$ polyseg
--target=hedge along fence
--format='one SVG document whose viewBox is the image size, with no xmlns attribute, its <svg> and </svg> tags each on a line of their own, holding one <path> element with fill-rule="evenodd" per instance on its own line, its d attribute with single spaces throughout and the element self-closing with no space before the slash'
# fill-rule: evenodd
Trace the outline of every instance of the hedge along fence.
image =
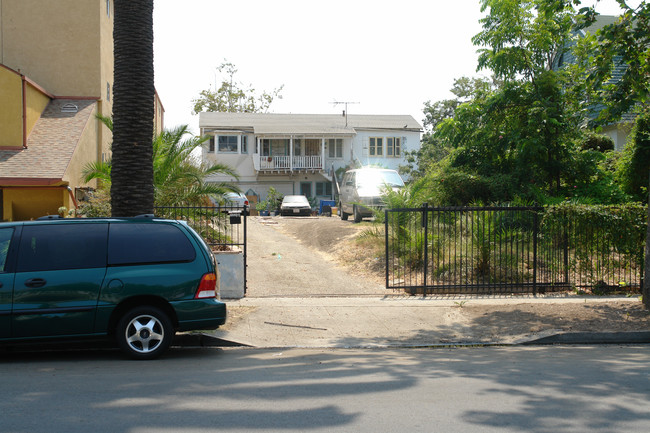
<svg viewBox="0 0 650 433">
<path fill-rule="evenodd" d="M 577 288 L 583 289 L 588 288 L 594 293 L 603 294 L 614 290 L 629 289 L 638 290 L 642 287 L 646 231 L 647 227 L 647 206 L 632 204 L 612 206 L 593 206 L 564 204 L 546 208 L 542 219 L 541 232 L 543 237 L 541 244 L 547 248 L 565 248 L 565 261 L 563 265 L 567 279 Z"/>
<path fill-rule="evenodd" d="M 642 284 L 646 215 L 646 207 L 638 205 L 612 206 L 579 206 L 567 204 L 553 207 L 464 207 L 438 208 L 392 209 L 386 212 L 386 288 L 421 289 L 427 291 L 500 293 L 545 290 L 590 289 L 597 294 L 615 290 L 637 290 Z"/>
</svg>

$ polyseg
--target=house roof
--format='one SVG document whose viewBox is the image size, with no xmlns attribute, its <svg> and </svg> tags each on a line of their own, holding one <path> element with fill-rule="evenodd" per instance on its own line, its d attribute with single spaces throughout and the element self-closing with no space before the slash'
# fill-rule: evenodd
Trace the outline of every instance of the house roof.
<svg viewBox="0 0 650 433">
<path fill-rule="evenodd" d="M 600 30 L 606 26 L 615 23 L 619 18 L 618 16 L 604 15 L 598 15 L 593 23 L 589 26 L 583 29 L 583 33 L 589 33 L 593 34 Z"/>
<path fill-rule="evenodd" d="M 85 127 L 94 110 L 96 100 L 55 99 L 50 102 L 33 128 L 27 140 L 27 148 L 18 150 L 0 150 L 0 184 L 53 184 L 62 180 Z M 75 111 L 62 110 L 63 106 L 68 104 L 75 105 L 79 109 Z"/>
<path fill-rule="evenodd" d="M 249 131 L 259 135 L 350 135 L 354 135 L 357 130 L 400 130 L 421 132 L 422 128 L 416 120 L 410 115 L 348 115 L 346 124 L 346 117 L 342 115 L 324 114 L 288 114 L 266 113 L 238 113 L 204 112 L 200 114 L 199 126 L 208 132 L 213 131 Z"/>
</svg>

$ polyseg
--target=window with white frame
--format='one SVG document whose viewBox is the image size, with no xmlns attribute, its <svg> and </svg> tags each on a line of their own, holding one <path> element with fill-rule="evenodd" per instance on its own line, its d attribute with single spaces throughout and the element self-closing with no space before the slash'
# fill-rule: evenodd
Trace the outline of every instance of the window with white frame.
<svg viewBox="0 0 650 433">
<path fill-rule="evenodd" d="M 237 136 L 218 136 L 218 153 L 237 153 Z"/>
<path fill-rule="evenodd" d="M 383 137 L 370 137 L 369 146 L 369 156 L 383 156 Z"/>
<path fill-rule="evenodd" d="M 328 146 L 329 158 L 342 158 L 343 156 L 343 140 L 341 139 L 329 139 L 328 142 Z"/>
<path fill-rule="evenodd" d="M 244 135 L 242 135 L 241 138 L 241 154 L 248 154 L 248 150 L 247 141 L 248 136 Z"/>
<path fill-rule="evenodd" d="M 390 157 L 400 157 L 401 153 L 401 138 L 397 137 L 388 137 L 387 140 L 387 156 Z"/>
</svg>

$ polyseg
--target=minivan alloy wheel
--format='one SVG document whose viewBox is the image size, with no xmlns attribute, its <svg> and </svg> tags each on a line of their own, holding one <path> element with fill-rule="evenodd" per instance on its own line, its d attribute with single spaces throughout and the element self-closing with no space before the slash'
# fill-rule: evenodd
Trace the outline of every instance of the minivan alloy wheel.
<svg viewBox="0 0 650 433">
<path fill-rule="evenodd" d="M 119 322 L 116 335 L 121 349 L 132 357 L 138 359 L 149 359 L 157 357 L 169 347 L 173 333 L 173 328 L 167 315 L 160 310 L 154 307 L 140 307 L 129 311 Z"/>
</svg>

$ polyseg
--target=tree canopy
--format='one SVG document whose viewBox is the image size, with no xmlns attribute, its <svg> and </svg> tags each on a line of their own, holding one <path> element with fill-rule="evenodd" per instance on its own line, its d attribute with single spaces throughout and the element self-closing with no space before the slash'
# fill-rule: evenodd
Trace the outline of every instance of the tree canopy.
<svg viewBox="0 0 650 433">
<path fill-rule="evenodd" d="M 614 203 L 640 196 L 627 187 L 633 167 L 647 167 L 650 162 L 637 160 L 646 152 L 628 151 L 629 159 L 614 151 L 611 139 L 593 132 L 593 126 L 618 120 L 621 114 L 633 110 L 640 111 L 647 105 L 648 83 L 648 33 L 648 7 L 645 1 L 634 10 L 619 1 L 624 8 L 624 15 L 617 21 L 592 34 L 583 33 L 598 17 L 593 8 L 582 8 L 579 0 L 481 0 L 481 6 L 486 15 L 481 21 L 482 29 L 473 39 L 479 54 L 477 70 L 491 73 L 491 78 L 459 78 L 453 83 L 451 99 L 424 103 L 425 133 L 420 151 L 411 157 L 410 166 L 405 168 L 412 176 L 429 178 L 430 203 L 465 204 L 472 201 L 507 201 L 519 199 L 528 201 L 551 202 L 569 199 L 597 203 Z M 628 72 L 619 84 L 613 80 L 616 62 L 625 64 Z M 594 121 L 598 112 L 603 113 L 599 122 Z M 636 127 L 634 137 L 643 136 Z"/>
<path fill-rule="evenodd" d="M 219 73 L 224 74 L 220 87 L 216 89 L 209 89 L 201 91 L 198 97 L 192 101 L 193 105 L 192 114 L 197 114 L 203 111 L 214 112 L 266 112 L 276 98 L 281 98 L 281 93 L 283 85 L 269 92 L 264 91 L 258 94 L 254 88 L 250 85 L 247 86 L 235 79 L 235 76 L 238 71 L 233 63 L 225 62 L 216 68 Z"/>
</svg>

